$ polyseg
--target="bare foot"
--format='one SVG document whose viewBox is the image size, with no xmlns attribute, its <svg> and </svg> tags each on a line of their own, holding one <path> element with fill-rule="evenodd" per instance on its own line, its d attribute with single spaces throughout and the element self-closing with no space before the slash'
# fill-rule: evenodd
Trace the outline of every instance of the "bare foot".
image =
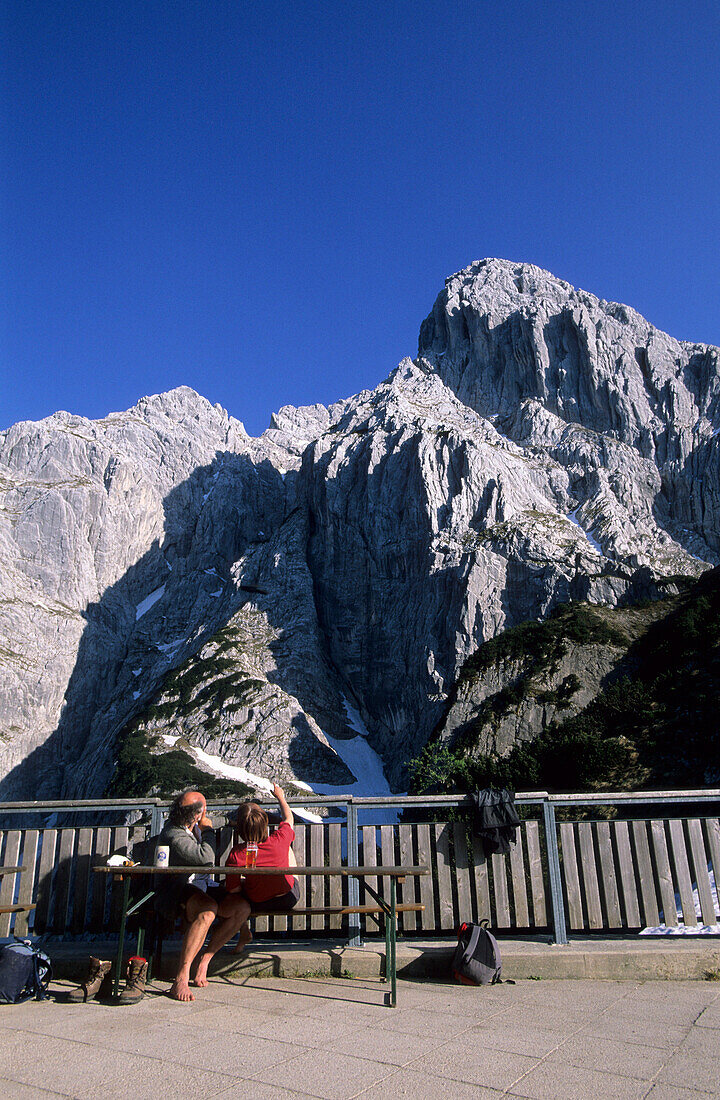
<svg viewBox="0 0 720 1100">
<path fill-rule="evenodd" d="M 233 948 L 231 953 L 236 954 L 241 953 L 254 937 L 247 923 L 240 928 L 237 945 Z"/>
<path fill-rule="evenodd" d="M 172 998 L 183 1002 L 194 1001 L 194 995 L 190 989 L 187 980 L 176 978 L 167 994 Z"/>
<path fill-rule="evenodd" d="M 208 985 L 207 970 L 209 962 L 212 956 L 208 955 L 202 955 L 199 961 L 195 977 L 192 983 L 195 987 L 203 988 Z"/>
</svg>

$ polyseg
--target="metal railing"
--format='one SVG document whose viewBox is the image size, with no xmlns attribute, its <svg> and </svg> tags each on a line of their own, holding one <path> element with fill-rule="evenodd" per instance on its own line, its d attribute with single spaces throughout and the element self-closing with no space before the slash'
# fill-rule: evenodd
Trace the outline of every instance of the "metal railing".
<svg viewBox="0 0 720 1100">
<path fill-rule="evenodd" d="M 500 928 L 550 932 L 554 943 L 568 943 L 568 931 L 636 928 L 670 907 L 671 899 L 680 895 L 685 923 L 693 920 L 689 897 L 699 894 L 707 924 L 710 874 L 720 881 L 720 789 L 576 794 L 518 793 L 515 801 L 525 821 L 512 856 L 485 858 L 465 826 L 473 801 L 466 795 L 357 797 L 308 795 L 288 800 L 295 810 L 319 811 L 325 823 L 306 826 L 307 843 L 316 853 L 339 843 L 349 867 L 375 858 L 375 850 L 397 850 L 397 858 L 427 859 L 434 873 L 427 896 L 433 911 L 417 925 L 409 918 L 406 933 L 450 929 L 454 920 L 489 915 Z M 170 802 L 147 798 L 126 800 L 71 800 L 51 802 L 10 802 L 0 804 L 1 863 L 34 862 L 19 889 L 27 900 L 40 898 L 45 921 L 53 905 L 62 907 L 74 929 L 89 927 L 81 902 L 70 897 L 76 887 L 87 891 L 87 906 L 108 920 L 110 909 L 91 896 L 90 860 L 119 845 L 117 840 L 160 833 Z M 210 801 L 210 814 L 227 820 L 237 800 Z M 604 807 L 606 818 L 574 822 L 572 812 Z M 347 904 L 359 905 L 363 888 L 355 879 L 347 883 Z M 349 942 L 358 944 L 363 931 L 359 915 L 350 915 Z M 607 820 L 608 807 L 615 813 L 628 809 L 631 821 Z M 58 881 L 57 867 L 62 861 L 68 869 L 68 882 Z M 9 934 L 12 920 L 0 917 L 0 936 Z M 53 926 L 62 934 L 63 920 L 58 915 Z M 0 889 L 11 889 L 9 875 Z M 26 930 L 19 915 L 16 930 Z M 694 817 L 681 817 L 684 810 L 692 810 Z M 557 810 L 568 820 L 558 823 Z"/>
</svg>

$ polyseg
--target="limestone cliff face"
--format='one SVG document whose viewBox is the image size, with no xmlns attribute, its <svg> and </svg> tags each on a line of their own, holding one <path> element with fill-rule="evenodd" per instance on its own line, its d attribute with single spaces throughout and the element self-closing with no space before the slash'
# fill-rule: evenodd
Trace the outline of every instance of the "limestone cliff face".
<svg viewBox="0 0 720 1100">
<path fill-rule="evenodd" d="M 546 729 L 579 713 L 594 699 L 625 658 L 634 635 L 619 632 L 617 638 L 599 643 L 592 639 L 581 645 L 569 638 L 559 639 L 550 662 L 544 654 L 512 659 L 501 658 L 468 675 L 462 675 L 451 703 L 436 732 L 438 739 L 462 750 L 471 760 L 486 756 L 506 757 L 518 743 L 533 740 Z"/>
<path fill-rule="evenodd" d="M 450 278 L 421 331 L 419 358 L 404 360 L 383 384 L 329 408 L 280 409 L 261 438 L 250 439 L 240 423 L 186 388 L 143 400 L 135 408 L 94 423 L 62 412 L 38 424 L 19 423 L 0 435 L 1 681 L 0 797 L 101 794 L 112 772 L 119 734 L 131 727 L 184 738 L 229 763 L 305 782 L 352 779 L 327 740 L 351 735 L 346 703 L 358 709 L 395 785 L 404 782 L 404 762 L 418 751 L 439 719 L 462 664 L 484 639 L 572 598 L 613 604 L 667 590 L 663 578 L 700 572 L 720 551 L 718 500 L 718 350 L 675 342 L 625 307 L 600 301 L 531 266 L 487 259 Z M 212 671 L 218 647 L 232 638 L 220 673 Z"/>
<path fill-rule="evenodd" d="M 3 507 L 0 518 L 3 559 L 2 650 L 2 764 L 5 796 L 101 794 L 111 773 L 116 734 L 157 693 L 169 671 L 226 623 L 244 599 L 231 570 L 249 548 L 262 548 L 281 525 L 293 493 L 292 476 L 308 438 L 331 421 L 328 409 L 291 410 L 293 434 L 286 429 L 282 410 L 264 440 L 250 440 L 240 423 L 187 388 L 141 401 L 135 408 L 94 423 L 62 412 L 38 424 L 18 423 L 1 436 Z"/>
</svg>

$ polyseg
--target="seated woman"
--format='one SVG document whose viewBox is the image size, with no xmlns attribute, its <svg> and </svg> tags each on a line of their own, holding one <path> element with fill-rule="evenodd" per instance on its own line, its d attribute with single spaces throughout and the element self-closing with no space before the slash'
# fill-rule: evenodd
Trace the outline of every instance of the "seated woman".
<svg viewBox="0 0 720 1100">
<path fill-rule="evenodd" d="M 246 847 L 248 843 L 257 844 L 256 867 L 288 867 L 297 865 L 291 846 L 295 836 L 293 828 L 294 816 L 285 799 L 284 791 L 276 783 L 272 788 L 282 813 L 282 822 L 273 834 L 269 834 L 268 815 L 257 803 L 245 803 L 239 807 L 236 819 L 237 836 L 242 843 L 236 843 L 227 857 L 227 866 L 246 867 Z M 299 898 L 299 887 L 296 879 L 290 875 L 241 876 L 227 876 L 226 889 L 230 892 L 242 891 L 251 908 L 251 914 L 258 910 L 289 911 L 296 905 Z M 253 937 L 246 922 L 240 930 L 236 951 L 241 951 Z"/>
</svg>

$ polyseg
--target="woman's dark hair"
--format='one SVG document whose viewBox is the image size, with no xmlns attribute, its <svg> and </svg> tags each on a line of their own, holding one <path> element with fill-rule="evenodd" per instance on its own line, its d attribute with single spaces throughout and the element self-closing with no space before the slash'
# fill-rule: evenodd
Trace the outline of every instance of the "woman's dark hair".
<svg viewBox="0 0 720 1100">
<path fill-rule="evenodd" d="M 168 823 L 175 826 L 186 827 L 192 823 L 198 813 L 203 810 L 203 802 L 201 798 L 190 801 L 182 801 L 191 793 L 196 793 L 188 789 L 176 796 L 170 807 L 168 815 Z"/>
<path fill-rule="evenodd" d="M 268 817 L 264 810 L 255 803 L 244 803 L 238 808 L 236 819 L 236 828 L 240 838 L 246 842 L 260 843 L 267 839 L 269 834 Z"/>
</svg>

